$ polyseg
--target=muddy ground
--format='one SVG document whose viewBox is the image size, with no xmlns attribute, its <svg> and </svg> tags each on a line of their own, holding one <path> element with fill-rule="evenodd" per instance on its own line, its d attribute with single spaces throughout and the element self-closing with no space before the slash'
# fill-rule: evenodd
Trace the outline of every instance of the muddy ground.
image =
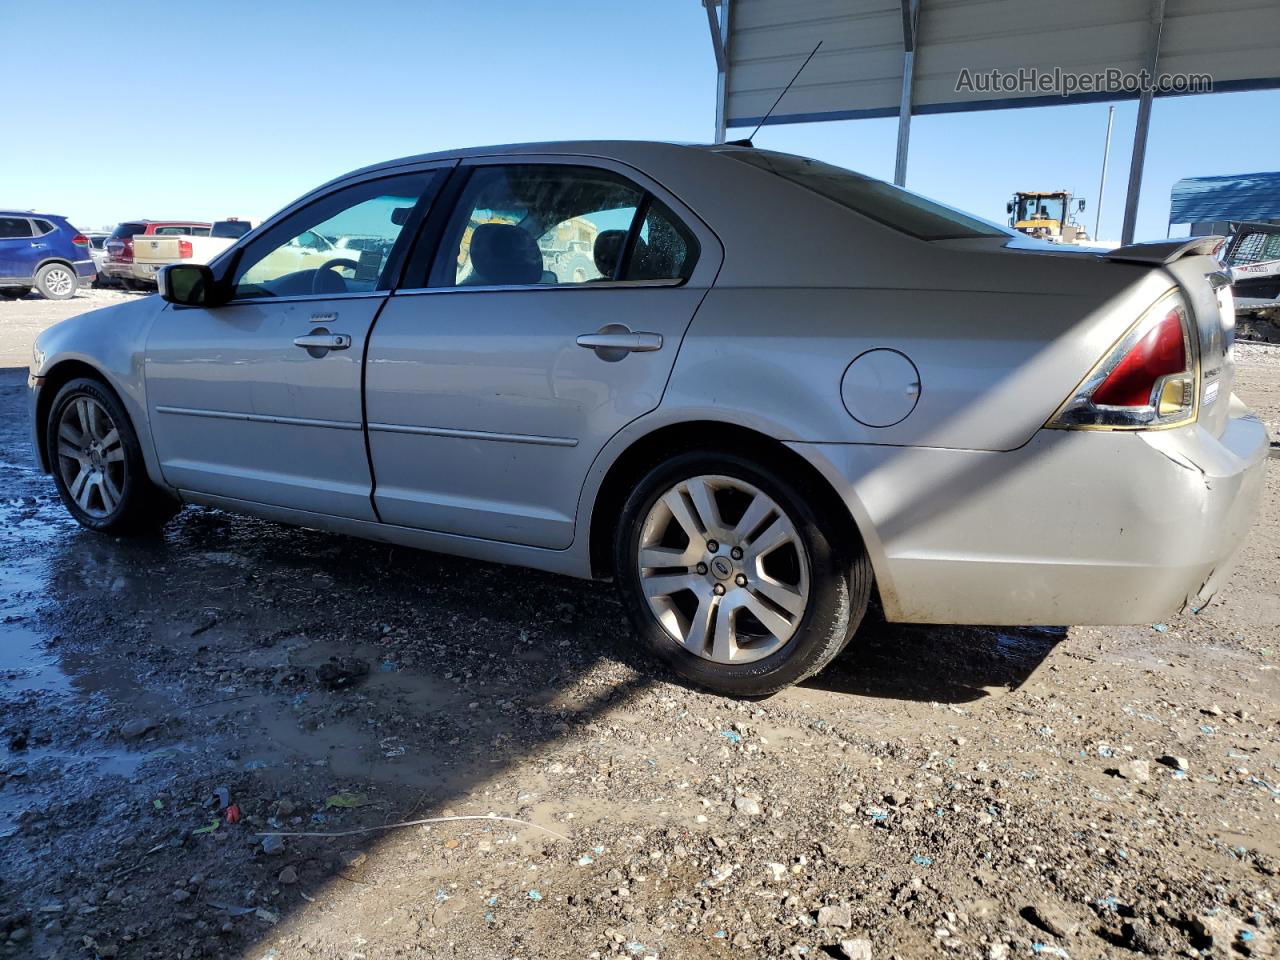
<svg viewBox="0 0 1280 960">
<path fill-rule="evenodd" d="M 379 545 L 188 507 L 156 541 L 117 540 L 80 531 L 27 459 L 24 369 L 0 373 L 0 957 L 458 958 L 1003 957 L 1269 956 L 1280 936 L 1280 470 L 1268 476 L 1266 500 L 1233 580 L 1201 614 L 1138 627 L 1001 629 L 871 626 L 816 680 L 762 702 L 736 702 L 686 688 L 634 653 L 611 587 Z M 25 358 L 32 332 L 56 317 L 124 294 L 97 294 L 62 304 L 0 302 L 0 355 Z M 1241 348 L 1239 392 L 1273 422 L 1280 421 L 1280 348 Z M 521 820 L 462 819 L 392 828 L 403 820 L 495 816 Z M 343 683 L 352 661 L 369 672 Z"/>
</svg>

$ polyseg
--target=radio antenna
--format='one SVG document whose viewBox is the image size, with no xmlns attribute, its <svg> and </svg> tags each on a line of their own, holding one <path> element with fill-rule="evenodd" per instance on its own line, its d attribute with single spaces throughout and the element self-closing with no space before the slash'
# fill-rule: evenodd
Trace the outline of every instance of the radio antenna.
<svg viewBox="0 0 1280 960">
<path fill-rule="evenodd" d="M 767 121 L 781 101 L 816 54 L 824 41 L 820 40 L 782 91 L 778 97 L 752 133 L 745 141 L 736 141 L 752 147 L 752 141 L 761 128 Z"/>
</svg>

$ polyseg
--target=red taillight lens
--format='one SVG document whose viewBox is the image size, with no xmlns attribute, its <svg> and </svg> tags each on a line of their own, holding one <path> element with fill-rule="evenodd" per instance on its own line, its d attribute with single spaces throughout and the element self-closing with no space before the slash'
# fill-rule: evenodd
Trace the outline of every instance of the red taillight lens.
<svg viewBox="0 0 1280 960">
<path fill-rule="evenodd" d="M 179 257 L 184 258 L 189 258 L 193 256 L 193 251 L 191 242 L 186 240 L 179 240 Z"/>
<path fill-rule="evenodd" d="M 1152 305 L 1091 371 L 1045 426 L 1064 429 L 1114 429 L 1137 430 L 1181 425 L 1196 420 L 1199 377 L 1195 361 L 1195 328 L 1182 293 L 1173 291 Z"/>
<path fill-rule="evenodd" d="M 89 244 L 88 238 L 81 234 L 76 234 L 72 239 L 73 245 L 82 246 L 88 246 Z"/>
<path fill-rule="evenodd" d="M 1152 405 L 1152 396 L 1157 380 L 1164 376 L 1180 373 L 1188 369 L 1184 342 L 1183 321 L 1181 308 L 1174 308 L 1166 313 L 1164 317 L 1133 346 L 1092 394 L 1092 401 L 1095 405 L 1129 407 L 1143 407 Z"/>
</svg>

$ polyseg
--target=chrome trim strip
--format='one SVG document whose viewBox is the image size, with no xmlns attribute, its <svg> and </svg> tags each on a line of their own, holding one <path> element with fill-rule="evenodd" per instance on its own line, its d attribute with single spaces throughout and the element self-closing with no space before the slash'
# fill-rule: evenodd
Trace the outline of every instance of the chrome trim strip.
<svg viewBox="0 0 1280 960">
<path fill-rule="evenodd" d="M 220 305 L 218 309 L 223 307 L 272 304 L 294 302 L 386 298 L 390 291 L 380 290 L 379 291 L 357 292 L 338 294 L 309 294 L 280 297 L 263 297 L 232 300 Z"/>
<path fill-rule="evenodd" d="M 683 285 L 687 282 L 682 279 L 665 279 L 661 280 L 607 281 L 572 284 L 487 285 L 396 289 L 394 295 L 445 294 L 491 292 L 521 292 L 544 291 L 593 290 L 608 290 L 622 288 L 674 287 Z"/>
<path fill-rule="evenodd" d="M 435 436 L 449 438 L 471 439 L 563 447 L 577 447 L 578 439 L 572 438 L 502 433 L 485 431 L 379 423 L 369 423 L 368 427 L 369 431 Z"/>
<path fill-rule="evenodd" d="M 157 413 L 273 424 L 306 426 L 347 430 L 361 430 L 361 424 L 356 422 L 257 414 L 227 411 L 158 405 L 154 408 Z"/>
</svg>

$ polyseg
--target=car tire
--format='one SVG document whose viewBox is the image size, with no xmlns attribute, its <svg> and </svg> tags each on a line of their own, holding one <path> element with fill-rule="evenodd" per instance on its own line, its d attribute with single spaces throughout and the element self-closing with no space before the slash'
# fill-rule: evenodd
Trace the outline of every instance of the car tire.
<svg viewBox="0 0 1280 960">
<path fill-rule="evenodd" d="M 54 300 L 65 300 L 74 297 L 78 288 L 79 280 L 74 268 L 62 263 L 50 263 L 40 268 L 34 278 L 36 287 L 45 299 Z"/>
<path fill-rule="evenodd" d="M 95 531 L 117 534 L 150 533 L 160 528 L 181 505 L 149 480 L 139 441 L 125 409 L 113 392 L 98 380 L 80 377 L 65 384 L 54 397 L 45 426 L 45 452 L 60 496 L 67 509 L 80 524 Z"/>
<path fill-rule="evenodd" d="M 816 674 L 844 649 L 867 611 L 874 577 L 862 543 L 848 543 L 839 526 L 817 506 L 825 499 L 801 481 L 739 454 L 692 451 L 674 457 L 646 472 L 624 503 L 614 540 L 614 570 L 624 605 L 644 646 L 687 681 L 722 694 L 745 697 L 765 696 Z"/>
<path fill-rule="evenodd" d="M 0 295 L 14 299 L 22 299 L 29 295 L 33 288 L 29 286 L 22 286 L 20 287 L 10 287 L 0 288 Z"/>
</svg>

